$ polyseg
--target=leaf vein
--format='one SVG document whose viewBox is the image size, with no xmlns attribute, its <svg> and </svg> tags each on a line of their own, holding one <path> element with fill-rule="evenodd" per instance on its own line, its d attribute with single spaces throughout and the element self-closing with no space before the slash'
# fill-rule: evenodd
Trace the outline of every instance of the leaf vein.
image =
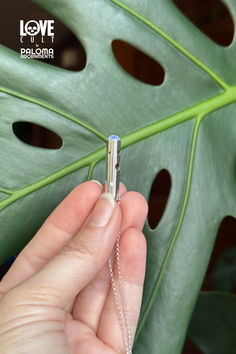
<svg viewBox="0 0 236 354">
<path fill-rule="evenodd" d="M 101 133 L 94 128 L 90 126 L 86 123 L 71 115 L 53 106 L 41 101 L 31 97 L 24 95 L 12 90 L 4 88 L 5 87 L 0 87 L 0 91 L 10 95 L 26 101 L 40 106 L 60 115 L 70 120 L 88 130 L 97 136 L 104 141 L 106 141 L 106 137 Z"/>
<path fill-rule="evenodd" d="M 178 219 L 176 228 L 165 256 L 159 273 L 155 282 L 154 287 L 151 294 L 150 299 L 145 309 L 141 320 L 140 321 L 137 329 L 134 344 L 137 339 L 142 329 L 156 297 L 157 291 L 159 287 L 165 271 L 166 267 L 171 255 L 175 244 L 178 238 L 179 232 L 181 228 L 187 207 L 188 199 L 189 197 L 192 178 L 192 173 L 193 169 L 194 159 L 196 149 L 196 145 L 199 128 L 203 115 L 199 115 L 196 119 L 195 126 L 193 132 L 189 158 L 187 178 L 185 191 L 183 203 L 180 211 L 180 215 Z"/>
<path fill-rule="evenodd" d="M 109 0 L 114 3 L 138 19 L 161 36 L 170 43 L 183 54 L 187 57 L 194 63 L 198 66 L 203 70 L 211 77 L 225 90 L 229 87 L 226 82 L 225 82 L 211 69 L 180 44 L 160 28 L 149 20 L 131 8 L 120 1 L 118 0 Z"/>
<path fill-rule="evenodd" d="M 205 115 L 224 106 L 232 103 L 236 101 L 236 86 L 232 86 L 226 91 L 214 97 L 190 107 L 187 108 L 168 117 L 158 121 L 145 127 L 143 127 L 126 135 L 121 137 L 122 143 L 122 149 L 123 149 L 135 143 L 158 133 L 164 130 L 168 129 L 195 117 Z M 0 201 L 0 211 L 2 210 L 12 203 L 21 198 L 75 171 L 88 165 L 90 166 L 88 174 L 88 178 L 91 178 L 95 164 L 105 158 L 106 154 L 106 149 L 105 146 L 95 151 L 51 174 L 27 186 L 12 192 L 10 196 Z"/>
</svg>

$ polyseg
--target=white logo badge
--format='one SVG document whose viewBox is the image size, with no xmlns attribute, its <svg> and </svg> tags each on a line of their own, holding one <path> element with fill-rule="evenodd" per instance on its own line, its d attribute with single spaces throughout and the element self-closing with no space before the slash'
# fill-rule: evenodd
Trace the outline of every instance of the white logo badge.
<svg viewBox="0 0 236 354">
<path fill-rule="evenodd" d="M 52 44 L 54 41 L 54 20 L 30 20 L 26 22 L 24 20 L 20 20 L 20 42 L 24 45 L 21 49 L 21 58 L 25 58 L 48 59 L 54 59 L 54 49 L 45 47 L 46 48 L 39 48 L 40 44 L 50 41 Z M 25 47 L 25 44 L 27 44 L 27 47 Z"/>
</svg>

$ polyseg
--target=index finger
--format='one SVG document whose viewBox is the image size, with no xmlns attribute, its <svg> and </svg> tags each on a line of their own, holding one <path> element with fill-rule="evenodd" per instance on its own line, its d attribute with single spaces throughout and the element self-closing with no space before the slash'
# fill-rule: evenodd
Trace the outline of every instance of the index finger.
<svg viewBox="0 0 236 354">
<path fill-rule="evenodd" d="M 60 204 L 55 209 L 49 216 L 33 238 L 20 253 L 13 264 L 0 283 L 0 292 L 5 292 L 14 286 L 25 280 L 38 271 L 67 244 L 79 230 L 87 218 L 102 193 L 103 187 L 97 180 L 92 180 L 83 183 L 74 188 Z M 120 193 L 124 194 L 127 190 L 122 182 L 120 185 Z"/>
<path fill-rule="evenodd" d="M 96 181 L 89 181 L 81 184 L 75 188 L 70 193 L 56 208 L 49 216 L 33 238 L 20 253 L 13 264 L 0 283 L 0 291 L 5 292 L 17 284 L 28 278 L 40 269 L 68 243 L 78 231 L 86 219 L 96 203 L 102 192 L 102 185 Z"/>
</svg>

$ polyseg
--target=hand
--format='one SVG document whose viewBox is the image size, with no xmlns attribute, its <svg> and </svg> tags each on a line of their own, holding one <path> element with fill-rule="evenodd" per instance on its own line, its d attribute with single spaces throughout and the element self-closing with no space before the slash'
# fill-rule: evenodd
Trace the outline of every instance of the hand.
<svg viewBox="0 0 236 354">
<path fill-rule="evenodd" d="M 130 321 L 133 339 L 135 332 L 140 310 L 145 270 L 146 244 L 142 230 L 147 213 L 147 203 L 140 193 L 126 191 L 123 184 L 121 189 L 122 197 L 120 205 L 112 205 L 112 199 L 110 195 L 106 198 L 102 196 L 102 187 L 93 180 L 80 185 L 73 190 L 52 213 L 34 237 L 19 255 L 0 284 L 0 354 L 14 354 L 23 353 L 38 354 L 55 353 L 60 354 L 70 353 L 74 354 L 81 353 L 101 354 L 110 353 L 125 353 L 122 340 L 120 326 L 114 303 L 107 263 L 109 257 L 115 244 L 117 234 L 121 229 L 120 253 Z"/>
</svg>

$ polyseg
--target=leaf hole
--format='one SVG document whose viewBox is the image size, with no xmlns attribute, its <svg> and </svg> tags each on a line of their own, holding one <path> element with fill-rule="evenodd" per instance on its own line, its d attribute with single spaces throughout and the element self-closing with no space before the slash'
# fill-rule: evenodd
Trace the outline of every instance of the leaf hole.
<svg viewBox="0 0 236 354">
<path fill-rule="evenodd" d="M 202 291 L 213 291 L 211 290 L 230 292 L 236 292 L 236 279 L 235 275 L 236 263 L 236 248 L 235 244 L 236 226 L 236 219 L 231 216 L 226 216 L 222 221 L 218 229 L 215 243 L 211 257 L 202 286 Z"/>
<path fill-rule="evenodd" d="M 7 258 L 3 264 L 1 264 L 0 269 L 0 281 L 1 281 L 3 277 L 8 271 L 14 262 L 16 258 L 15 256 L 11 256 Z"/>
<path fill-rule="evenodd" d="M 22 121 L 17 121 L 19 122 L 14 122 L 12 126 L 13 131 L 16 137 L 23 142 L 29 145 L 37 147 L 51 149 L 57 149 L 61 148 L 62 144 L 62 140 L 60 136 L 54 132 L 42 126 L 33 123 Z"/>
<path fill-rule="evenodd" d="M 187 336 L 186 337 L 184 345 L 182 352 L 182 354 L 190 354 L 188 353 L 195 354 L 204 354 L 191 339 Z"/>
<path fill-rule="evenodd" d="M 46 59 L 38 58 L 31 59 L 39 61 L 58 67 L 68 70 L 76 71 L 80 71 L 84 69 L 86 65 L 86 53 L 81 43 L 71 30 L 55 17 L 34 3 L 28 0 L 1 0 L 0 25 L 0 43 L 9 48 L 21 54 L 21 48 L 28 48 L 31 50 L 41 50 L 45 47 L 48 51 L 51 47 L 54 52 L 54 57 L 44 58 Z M 24 20 L 24 31 L 28 21 L 54 20 L 53 29 L 54 35 L 54 39 L 52 43 L 52 37 L 46 35 L 42 37 L 41 32 L 33 36 L 20 36 L 20 21 Z M 23 43 L 20 42 L 22 37 Z M 31 40 L 35 41 L 32 44 Z"/>
<path fill-rule="evenodd" d="M 222 46 L 229 46 L 232 42 L 234 35 L 234 23 L 231 14 L 229 10 L 223 2 L 219 0 L 172 0 L 175 4 L 180 10 L 190 21 L 194 23 L 196 27 L 200 30 L 208 37 L 216 43 Z"/>
<path fill-rule="evenodd" d="M 159 223 L 164 213 L 169 196 L 171 187 L 171 177 L 169 173 L 166 169 L 162 169 L 157 175 L 152 185 L 149 197 L 149 203 L 148 201 L 149 206 L 148 219 L 149 225 L 151 229 L 155 229 Z"/>
<path fill-rule="evenodd" d="M 165 74 L 164 68 L 162 67 L 160 63 L 141 51 L 130 44 L 124 41 L 118 39 L 112 40 L 112 50 L 115 57 L 120 66 L 129 74 L 136 79 L 142 82 L 147 84 L 156 86 L 160 85 L 164 82 Z"/>
</svg>

